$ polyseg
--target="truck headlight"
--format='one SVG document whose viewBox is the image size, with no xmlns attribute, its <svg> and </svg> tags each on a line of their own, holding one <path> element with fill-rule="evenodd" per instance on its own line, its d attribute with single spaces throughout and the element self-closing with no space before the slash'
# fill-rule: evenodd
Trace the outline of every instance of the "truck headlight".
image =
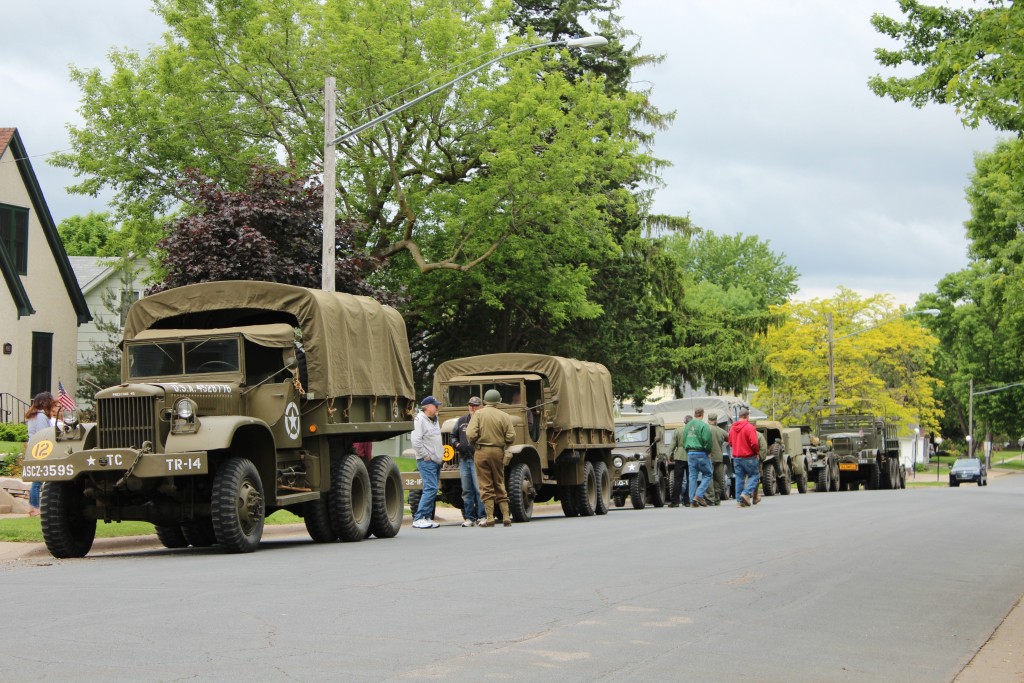
<svg viewBox="0 0 1024 683">
<path fill-rule="evenodd" d="M 194 401 L 188 398 L 180 398 L 174 404 L 172 409 L 171 432 L 175 434 L 194 433 L 198 428 L 198 423 L 196 419 L 197 405 Z"/>
<path fill-rule="evenodd" d="M 615 456 L 612 461 L 612 463 L 615 469 L 621 468 L 623 464 L 623 460 L 621 456 Z"/>
<path fill-rule="evenodd" d="M 79 423 L 78 414 L 76 410 L 64 410 L 62 413 L 62 422 L 69 428 L 73 428 Z"/>
</svg>

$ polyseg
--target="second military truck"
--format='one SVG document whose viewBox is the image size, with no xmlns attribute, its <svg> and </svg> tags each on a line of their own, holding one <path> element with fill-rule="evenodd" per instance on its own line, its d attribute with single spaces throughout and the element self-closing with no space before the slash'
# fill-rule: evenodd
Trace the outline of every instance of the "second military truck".
<svg viewBox="0 0 1024 683">
<path fill-rule="evenodd" d="M 565 516 L 587 516 L 607 513 L 611 500 L 611 469 L 615 430 L 610 372 L 601 364 L 538 354 L 506 353 L 476 356 L 448 361 L 439 365 L 434 376 L 433 393 L 444 404 L 439 413 L 446 453 L 440 477 L 440 499 L 461 508 L 462 504 L 457 452 L 449 448 L 452 430 L 458 417 L 466 413 L 469 399 L 495 389 L 503 399 L 497 407 L 512 418 L 516 437 L 508 452 L 505 480 L 513 521 L 526 522 L 532 518 L 535 502 L 560 501 Z M 421 483 L 418 478 L 406 478 L 411 500 L 417 500 Z"/>
<path fill-rule="evenodd" d="M 856 490 L 862 485 L 868 489 L 890 489 L 905 488 L 905 474 L 899 460 L 899 444 L 894 424 L 881 418 L 867 415 L 838 414 L 821 418 L 819 422 L 819 437 L 827 440 L 838 463 L 840 491 Z"/>
<path fill-rule="evenodd" d="M 55 557 L 81 557 L 91 549 L 98 521 L 149 520 L 166 547 L 218 545 L 227 552 L 249 552 L 258 548 L 266 515 L 283 508 L 302 516 L 314 541 L 357 541 L 371 534 L 387 538 L 399 533 L 403 512 L 401 476 L 393 459 L 383 455 L 365 461 L 354 453 L 354 443 L 380 440 L 411 430 L 415 403 L 412 372 L 404 322 L 398 312 L 369 298 L 266 282 L 225 281 L 174 288 L 139 300 L 129 310 L 124 333 L 121 384 L 96 393 L 96 423 L 79 424 L 70 413 L 59 427 L 41 431 L 28 443 L 24 479 L 43 482 L 41 516 L 43 539 Z"/>
</svg>

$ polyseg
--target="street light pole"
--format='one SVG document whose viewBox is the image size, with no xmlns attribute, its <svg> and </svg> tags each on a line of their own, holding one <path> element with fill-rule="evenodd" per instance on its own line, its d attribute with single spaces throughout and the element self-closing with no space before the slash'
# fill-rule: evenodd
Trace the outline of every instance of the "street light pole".
<svg viewBox="0 0 1024 683">
<path fill-rule="evenodd" d="M 531 44 L 500 55 L 401 105 L 335 138 L 334 113 L 334 78 L 328 77 L 325 82 L 325 93 L 330 89 L 332 99 L 325 117 L 324 174 L 324 204 L 322 256 L 323 260 L 322 289 L 334 292 L 335 236 L 335 204 L 336 164 L 337 144 L 351 138 L 438 93 L 460 81 L 506 58 L 540 48 L 560 46 L 585 49 L 607 45 L 608 41 L 604 36 L 589 36 Z M 331 192 L 327 192 L 327 185 L 331 185 Z M 330 194 L 330 205 L 328 205 L 328 194 Z"/>
<path fill-rule="evenodd" d="M 839 340 L 855 336 L 877 328 L 888 323 L 912 315 L 921 314 L 937 316 L 941 313 L 938 309 L 911 310 L 898 316 L 887 319 L 868 327 L 836 338 L 834 337 L 833 316 L 831 312 L 827 313 L 829 390 L 830 415 L 835 415 L 835 380 L 834 357 L 834 343 Z"/>
</svg>

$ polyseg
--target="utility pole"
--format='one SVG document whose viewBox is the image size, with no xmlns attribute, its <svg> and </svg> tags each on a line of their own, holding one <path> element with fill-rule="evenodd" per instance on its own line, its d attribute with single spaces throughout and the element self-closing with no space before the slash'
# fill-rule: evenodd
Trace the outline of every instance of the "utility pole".
<svg viewBox="0 0 1024 683">
<path fill-rule="evenodd" d="M 334 142 L 336 130 L 336 91 L 335 78 L 329 75 L 325 80 L 325 94 L 323 188 L 323 230 L 322 253 L 322 290 L 331 292 L 335 291 L 336 247 L 336 147 Z"/>
<path fill-rule="evenodd" d="M 969 431 L 968 435 L 969 447 L 968 457 L 974 458 L 975 449 L 973 427 L 973 400 L 974 396 L 973 385 L 973 378 L 971 378 L 969 382 Z"/>
<path fill-rule="evenodd" d="M 834 338 L 833 315 L 830 311 L 827 315 L 828 339 L 828 360 L 829 382 L 829 409 L 831 417 L 835 415 L 835 386 L 834 363 Z"/>
</svg>

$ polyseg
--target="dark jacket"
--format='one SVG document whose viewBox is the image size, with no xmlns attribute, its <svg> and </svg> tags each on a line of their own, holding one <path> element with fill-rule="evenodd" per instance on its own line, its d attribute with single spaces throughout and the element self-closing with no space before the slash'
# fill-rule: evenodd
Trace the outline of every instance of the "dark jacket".
<svg viewBox="0 0 1024 683">
<path fill-rule="evenodd" d="M 466 433 L 472 415 L 468 413 L 458 419 L 451 433 L 452 440 L 452 444 L 460 458 L 472 458 L 474 452 L 474 448 L 467 438 Z"/>
</svg>

